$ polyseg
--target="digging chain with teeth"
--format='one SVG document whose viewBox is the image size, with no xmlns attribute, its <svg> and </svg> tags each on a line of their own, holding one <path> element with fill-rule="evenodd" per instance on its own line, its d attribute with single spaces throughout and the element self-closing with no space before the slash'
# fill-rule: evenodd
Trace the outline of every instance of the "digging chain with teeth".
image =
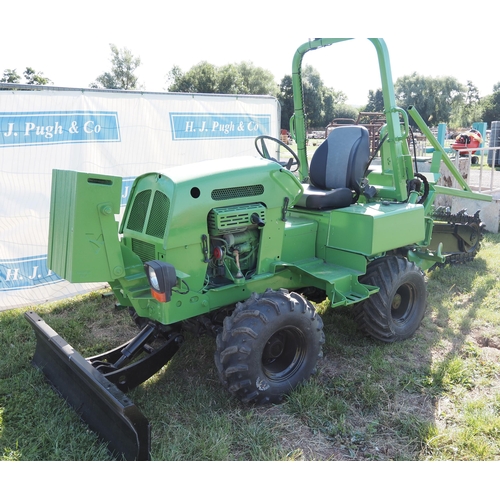
<svg viewBox="0 0 500 500">
<path fill-rule="evenodd" d="M 462 210 L 454 214 L 450 212 L 449 208 L 445 207 L 439 207 L 433 212 L 432 217 L 434 221 L 445 222 L 454 226 L 458 226 L 461 225 L 470 227 L 471 235 L 474 234 L 478 240 L 472 247 L 470 251 L 465 251 L 457 253 L 452 253 L 446 256 L 446 260 L 441 266 L 448 264 L 459 264 L 472 261 L 478 253 L 480 247 L 480 243 L 483 237 L 485 224 L 481 222 L 479 215 L 480 211 L 479 210 L 472 216 L 467 214 L 467 210 Z"/>
</svg>

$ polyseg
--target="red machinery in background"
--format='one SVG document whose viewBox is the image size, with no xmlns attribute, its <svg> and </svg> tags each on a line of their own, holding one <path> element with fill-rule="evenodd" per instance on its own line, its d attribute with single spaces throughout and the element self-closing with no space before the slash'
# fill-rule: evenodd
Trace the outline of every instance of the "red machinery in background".
<svg viewBox="0 0 500 500">
<path fill-rule="evenodd" d="M 457 151 L 460 151 L 461 156 L 466 156 L 470 151 L 471 155 L 476 153 L 477 148 L 479 148 L 482 142 L 482 135 L 477 129 L 471 129 L 468 131 L 460 134 L 456 136 L 455 142 L 451 144 L 451 148 Z M 461 151 L 462 150 L 467 150 L 465 151 Z"/>
</svg>

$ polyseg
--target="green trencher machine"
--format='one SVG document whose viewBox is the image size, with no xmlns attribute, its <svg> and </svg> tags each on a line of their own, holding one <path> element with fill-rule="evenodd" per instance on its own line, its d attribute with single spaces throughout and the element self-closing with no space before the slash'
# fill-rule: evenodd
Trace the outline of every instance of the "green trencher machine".
<svg viewBox="0 0 500 500">
<path fill-rule="evenodd" d="M 260 136 L 254 141 L 259 156 L 213 160 L 146 174 L 136 177 L 120 225 L 114 216 L 120 212 L 121 177 L 63 170 L 53 170 L 48 256 L 50 269 L 71 282 L 108 282 L 119 306 L 128 308 L 138 327 L 138 335 L 114 350 L 85 359 L 34 312 L 25 313 L 38 339 L 33 362 L 91 428 L 100 435 L 118 457 L 133 460 L 150 459 L 150 423 L 125 394 L 160 370 L 182 346 L 184 331 L 212 334 L 216 340 L 215 362 L 223 386 L 245 404 L 275 404 L 313 373 L 324 342 L 323 324 L 312 303 L 328 299 L 332 308 L 349 305 L 360 328 L 379 341 L 392 342 L 406 339 L 417 331 L 426 310 L 426 284 L 423 272 L 438 263 L 471 260 L 479 249 L 483 226 L 477 214 L 456 216 L 434 210 L 435 196 L 439 193 L 490 202 L 491 197 L 471 191 L 415 109 L 404 110 L 396 106 L 388 52 L 383 39 L 370 39 L 378 56 L 386 117 L 376 154 L 370 151 L 367 128 L 356 125 L 334 128 L 309 161 L 306 152 L 306 119 L 302 92 L 301 69 L 304 54 L 349 39 L 317 38 L 298 47 L 293 60 L 294 115 L 289 126 L 297 145 L 297 153 L 274 137 Z M 408 146 L 410 116 L 434 147 L 430 172 L 420 173 Z M 440 162 L 444 162 L 457 181 L 459 189 L 438 186 Z M 279 160 L 281 147 L 289 151 L 290 160 Z"/>
</svg>

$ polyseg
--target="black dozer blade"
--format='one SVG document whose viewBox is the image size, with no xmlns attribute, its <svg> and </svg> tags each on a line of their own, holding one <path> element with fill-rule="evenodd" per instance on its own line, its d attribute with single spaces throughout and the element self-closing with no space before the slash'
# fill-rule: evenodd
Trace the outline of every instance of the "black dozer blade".
<svg viewBox="0 0 500 500">
<path fill-rule="evenodd" d="M 104 440 L 108 442 L 108 448 L 118 459 L 135 460 L 150 460 L 151 430 L 149 422 L 130 399 L 76 351 L 35 313 L 31 311 L 25 313 L 25 317 L 32 326 L 37 338 L 37 345 L 32 364 L 40 369 L 49 381 L 88 426 Z"/>
</svg>

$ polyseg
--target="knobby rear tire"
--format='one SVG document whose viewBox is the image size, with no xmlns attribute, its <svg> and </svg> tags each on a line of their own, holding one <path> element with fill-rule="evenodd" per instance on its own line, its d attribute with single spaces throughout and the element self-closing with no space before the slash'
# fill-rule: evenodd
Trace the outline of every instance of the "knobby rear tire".
<svg viewBox="0 0 500 500">
<path fill-rule="evenodd" d="M 253 293 L 244 303 L 238 303 L 232 315 L 225 318 L 223 332 L 218 335 L 215 361 L 222 383 L 232 394 L 243 402 L 259 405 L 281 402 L 284 396 L 301 383 L 308 379 L 315 370 L 318 358 L 322 356 L 322 346 L 324 342 L 323 323 L 312 304 L 299 294 L 282 290 L 274 291 L 269 289 L 262 294 Z"/>
<path fill-rule="evenodd" d="M 380 287 L 380 291 L 356 305 L 354 309 L 355 318 L 360 328 L 373 337 L 384 342 L 392 342 L 404 340 L 412 336 L 420 325 L 426 310 L 427 298 L 427 289 L 424 274 L 416 265 L 403 257 L 387 256 L 371 262 L 368 266 L 367 272 L 359 281 L 364 284 L 372 285 Z"/>
</svg>

